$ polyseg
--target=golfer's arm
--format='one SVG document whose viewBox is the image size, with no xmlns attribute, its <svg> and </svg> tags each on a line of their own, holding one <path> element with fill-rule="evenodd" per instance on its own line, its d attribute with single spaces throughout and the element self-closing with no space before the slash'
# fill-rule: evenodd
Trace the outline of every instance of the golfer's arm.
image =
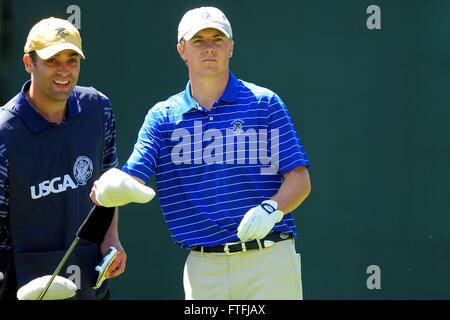
<svg viewBox="0 0 450 320">
<path fill-rule="evenodd" d="M 310 180 L 308 170 L 305 166 L 299 166 L 283 175 L 285 179 L 279 190 L 271 199 L 276 201 L 278 204 L 278 210 L 286 213 L 290 212 L 294 210 L 306 199 L 310 192 L 311 188 Z"/>
</svg>

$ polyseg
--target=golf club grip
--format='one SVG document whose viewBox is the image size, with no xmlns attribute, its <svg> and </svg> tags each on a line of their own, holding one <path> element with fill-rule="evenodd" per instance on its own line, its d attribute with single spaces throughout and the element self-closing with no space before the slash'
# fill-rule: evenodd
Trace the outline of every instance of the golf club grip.
<svg viewBox="0 0 450 320">
<path fill-rule="evenodd" d="M 110 226 L 114 216 L 115 212 L 115 207 L 94 206 L 89 213 L 87 217 L 77 232 L 77 236 L 82 239 L 101 245 L 106 234 Z"/>
</svg>

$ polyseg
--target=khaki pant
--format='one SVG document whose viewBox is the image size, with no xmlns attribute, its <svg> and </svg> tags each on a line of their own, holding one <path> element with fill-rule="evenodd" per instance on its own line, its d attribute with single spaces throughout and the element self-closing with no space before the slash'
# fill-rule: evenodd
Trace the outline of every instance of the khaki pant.
<svg viewBox="0 0 450 320">
<path fill-rule="evenodd" d="M 293 239 L 276 242 L 272 247 L 259 250 L 252 250 L 231 255 L 223 253 L 203 253 L 196 251 L 191 251 L 187 258 L 184 269 L 184 287 L 186 300 L 299 300 L 303 299 L 301 276 L 301 265 L 299 257 L 296 253 Z"/>
</svg>

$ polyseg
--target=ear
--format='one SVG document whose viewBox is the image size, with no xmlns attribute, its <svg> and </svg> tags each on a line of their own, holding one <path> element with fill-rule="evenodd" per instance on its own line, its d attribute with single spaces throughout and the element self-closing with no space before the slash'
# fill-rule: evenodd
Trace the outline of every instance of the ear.
<svg viewBox="0 0 450 320">
<path fill-rule="evenodd" d="M 185 49 L 183 45 L 179 43 L 177 45 L 177 50 L 179 54 L 182 59 L 182 60 L 186 62 L 187 60 L 185 53 Z"/>
<path fill-rule="evenodd" d="M 31 74 L 33 70 L 32 67 L 33 63 L 31 57 L 30 58 L 29 54 L 24 54 L 23 59 L 24 65 L 27 72 Z"/>
<path fill-rule="evenodd" d="M 234 42 L 235 41 L 231 40 L 230 45 L 230 53 L 229 57 L 231 58 L 233 56 Z"/>
</svg>

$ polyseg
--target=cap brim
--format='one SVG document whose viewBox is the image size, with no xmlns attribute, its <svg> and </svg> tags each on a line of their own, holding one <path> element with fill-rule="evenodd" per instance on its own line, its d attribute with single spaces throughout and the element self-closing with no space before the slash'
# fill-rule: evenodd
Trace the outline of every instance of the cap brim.
<svg viewBox="0 0 450 320">
<path fill-rule="evenodd" d="M 225 30 L 221 25 L 213 23 L 208 23 L 196 27 L 192 29 L 179 39 L 180 41 L 182 37 L 183 38 L 187 41 L 188 41 L 197 33 L 202 30 L 210 28 L 216 29 L 220 31 L 225 34 L 228 38 L 231 38 L 231 36 L 228 31 Z"/>
<path fill-rule="evenodd" d="M 36 50 L 36 52 L 41 59 L 45 60 L 50 58 L 60 52 L 66 50 L 72 50 L 76 52 L 84 59 L 85 59 L 85 57 L 82 51 L 76 46 L 70 43 L 59 43 L 47 47 L 42 49 Z"/>
</svg>

